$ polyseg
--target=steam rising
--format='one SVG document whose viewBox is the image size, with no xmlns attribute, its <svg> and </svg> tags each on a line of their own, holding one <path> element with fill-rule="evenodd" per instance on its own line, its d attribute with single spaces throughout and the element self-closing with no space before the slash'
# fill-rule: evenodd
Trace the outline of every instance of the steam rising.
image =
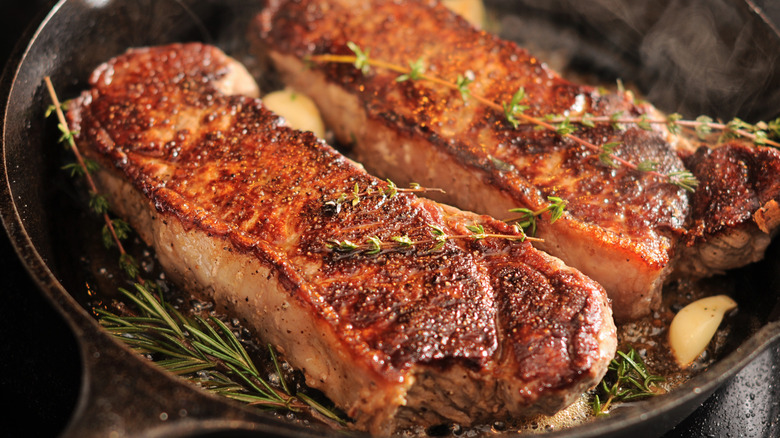
<svg viewBox="0 0 780 438">
<path fill-rule="evenodd" d="M 600 80 L 610 81 L 616 78 L 636 84 L 648 100 L 664 111 L 681 113 L 690 118 L 705 113 L 725 120 L 737 116 L 752 121 L 780 116 L 780 36 L 776 31 L 780 26 L 768 24 L 764 19 L 780 20 L 780 8 L 766 8 L 764 17 L 757 15 L 761 10 L 745 0 L 660 0 L 652 2 L 639 2 L 628 0 L 593 0 L 586 2 L 571 0 L 555 0 L 543 3 L 530 0 L 487 0 L 488 4 L 498 8 L 497 18 L 503 35 L 531 48 L 537 47 L 556 54 L 563 50 L 568 54 L 569 66 L 578 70 L 584 69 L 597 74 Z"/>
<path fill-rule="evenodd" d="M 648 98 L 671 106 L 674 101 L 680 102 L 675 110 L 698 113 L 707 112 L 727 119 L 743 114 L 767 118 L 775 116 L 780 109 L 780 88 L 778 84 L 777 62 L 780 55 L 780 37 L 773 34 L 753 16 L 738 8 L 745 3 L 712 1 L 706 2 L 699 1 L 688 4 L 672 1 L 645 37 L 640 46 L 642 62 L 658 71 L 660 80 L 653 84 L 647 92 Z"/>
</svg>

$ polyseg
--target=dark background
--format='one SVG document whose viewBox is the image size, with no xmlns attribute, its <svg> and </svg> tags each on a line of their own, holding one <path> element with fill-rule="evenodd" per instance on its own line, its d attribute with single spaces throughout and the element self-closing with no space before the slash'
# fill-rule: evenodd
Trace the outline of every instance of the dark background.
<svg viewBox="0 0 780 438">
<path fill-rule="evenodd" d="M 47 437 L 60 435 L 77 403 L 81 377 L 80 360 L 76 341 L 62 317 L 38 289 L 17 257 L 3 228 L 0 233 L 0 294 L 9 298 L 0 305 L 0 392 L 4 401 L 0 425 L 0 435 L 7 436 Z M 0 62 L 5 65 L 22 35 L 34 30 L 54 3 L 46 0 L 0 0 Z M 23 50 L 23 44 L 16 49 Z"/>
<path fill-rule="evenodd" d="M 56 436 L 64 429 L 77 402 L 80 383 L 80 362 L 77 345 L 67 325 L 60 315 L 38 290 L 19 261 L 3 229 L 0 233 L 0 293 L 14 297 L 0 305 L 0 393 L 5 401 L 0 429 L 3 436 Z M 692 415 L 664 438 L 689 437 L 780 437 L 780 345 L 761 354 L 757 359 L 719 390 Z M 1 36 L 0 59 L 4 65 L 20 37 L 37 26 L 53 3 L 41 0 L 3 0 L 0 9 L 0 30 Z"/>
</svg>

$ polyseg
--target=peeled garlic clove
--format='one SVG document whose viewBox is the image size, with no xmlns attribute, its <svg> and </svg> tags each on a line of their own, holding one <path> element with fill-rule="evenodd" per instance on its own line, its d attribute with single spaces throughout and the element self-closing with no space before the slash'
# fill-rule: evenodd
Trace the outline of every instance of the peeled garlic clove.
<svg viewBox="0 0 780 438">
<path fill-rule="evenodd" d="M 477 28 L 481 28 L 484 21 L 485 12 L 485 8 L 482 0 L 444 0 L 443 4 L 452 11 L 460 15 Z"/>
<path fill-rule="evenodd" d="M 291 128 L 313 132 L 318 138 L 323 138 L 325 134 L 324 123 L 316 106 L 310 98 L 302 94 L 296 92 L 290 89 L 279 90 L 272 92 L 264 96 L 262 100 L 267 109 L 283 117 Z"/>
<path fill-rule="evenodd" d="M 725 313 L 737 307 L 737 303 L 726 295 L 717 295 L 698 300 L 681 309 L 674 318 L 669 329 L 669 343 L 678 364 L 682 367 L 688 366 L 704 351 L 714 335 L 723 318 Z"/>
</svg>

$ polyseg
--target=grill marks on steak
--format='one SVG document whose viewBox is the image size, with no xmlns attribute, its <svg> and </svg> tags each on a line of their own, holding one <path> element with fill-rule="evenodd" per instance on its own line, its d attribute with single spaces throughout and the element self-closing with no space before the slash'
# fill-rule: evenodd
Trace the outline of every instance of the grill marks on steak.
<svg viewBox="0 0 780 438">
<path fill-rule="evenodd" d="M 440 251 L 432 251 L 433 243 L 402 251 L 385 250 L 376 255 L 337 253 L 325 247 L 330 239 L 364 242 L 373 235 L 384 241 L 403 234 L 419 242 L 431 238 L 431 224 L 451 235 L 469 234 L 467 226 L 480 223 L 488 232 L 515 234 L 507 224 L 403 193 L 390 198 L 372 194 L 334 208 L 326 204 L 357 186 L 381 188 L 385 185 L 309 133 L 288 129 L 257 100 L 216 91 L 233 68 L 225 54 L 201 43 L 132 50 L 98 68 L 91 79 L 92 88 L 71 104 L 69 116 L 82 147 L 104 165 L 97 178 L 116 211 L 129 220 L 146 242 L 155 247 L 160 262 L 173 279 L 194 290 L 205 292 L 240 316 L 264 338 L 275 345 L 292 365 L 304 371 L 308 383 L 324 392 L 356 420 L 356 427 L 383 434 L 413 422 L 424 425 L 447 421 L 474 422 L 561 409 L 601 379 L 615 351 L 615 329 L 604 290 L 589 278 L 524 242 L 497 239 L 448 241 Z"/>
<path fill-rule="evenodd" d="M 411 181 L 446 189 L 448 194 L 437 198 L 458 207 L 504 219 L 511 208 L 524 207 L 536 210 L 548 205 L 547 196 L 558 196 L 568 201 L 566 214 L 553 225 L 541 219 L 538 233 L 545 241 L 537 245 L 600 282 L 609 293 L 617 319 L 641 317 L 660 304 L 661 287 L 675 269 L 689 273 L 681 261 L 680 245 L 691 243 L 697 251 L 685 251 L 685 255 L 699 257 L 710 233 L 695 241 L 687 237 L 690 222 L 716 220 L 697 216 L 685 191 L 654 176 L 624 167 L 612 168 L 601 163 L 597 154 L 549 131 L 525 125 L 514 130 L 501 113 L 462 97 L 459 92 L 425 81 L 396 82 L 397 74 L 377 67 L 364 75 L 349 64 L 303 64 L 307 57 L 320 54 L 351 54 L 346 42 L 353 42 L 368 52 L 370 58 L 401 65 L 421 59 L 427 73 L 454 83 L 459 75 L 474 75 L 468 89 L 497 103 L 508 102 L 520 87 L 525 88 L 529 115 L 580 114 L 611 115 L 622 111 L 624 117 L 654 116 L 655 110 L 647 104 L 637 104 L 628 94 L 600 94 L 595 88 L 573 84 L 559 77 L 522 48 L 475 29 L 436 2 L 413 2 L 337 0 L 271 0 L 255 22 L 259 54 L 270 58 L 287 83 L 314 98 L 339 140 L 352 146 L 355 156 L 369 171 L 404 184 Z M 619 129 L 603 124 L 593 128 L 577 127 L 574 134 L 597 145 L 619 141 L 618 156 L 636 164 L 653 160 L 662 174 L 686 170 L 677 152 L 689 146 L 659 125 L 649 132 L 632 125 Z M 751 257 L 729 260 L 736 267 L 763 255 L 764 245 L 745 246 Z M 700 262 L 699 276 L 718 271 Z M 765 183 L 778 186 L 776 176 Z M 755 235 L 755 241 L 769 241 Z"/>
</svg>

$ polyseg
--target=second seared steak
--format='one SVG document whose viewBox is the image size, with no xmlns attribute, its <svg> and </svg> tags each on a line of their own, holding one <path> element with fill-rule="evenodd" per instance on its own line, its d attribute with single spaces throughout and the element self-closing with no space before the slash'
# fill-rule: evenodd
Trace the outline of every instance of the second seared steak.
<svg viewBox="0 0 780 438">
<path fill-rule="evenodd" d="M 661 176 L 623 165 L 612 167 L 600 159 L 600 153 L 549 130 L 528 123 L 515 127 L 501 110 L 477 102 L 477 95 L 495 104 L 509 104 L 520 87 L 525 90 L 525 114 L 542 119 L 547 116 L 602 117 L 608 121 L 592 125 L 572 123 L 570 127 L 577 137 L 594 145 L 619 144 L 613 154 L 636 165 L 653 162 L 660 174 L 674 175 L 688 169 L 677 151 L 688 148 L 687 142 L 669 132 L 662 122 L 646 130 L 635 123 L 613 124 L 611 116 L 636 120 L 658 117 L 655 109 L 625 93 L 603 93 L 596 88 L 571 83 L 552 71 L 526 50 L 473 27 L 435 1 L 271 0 L 255 22 L 261 56 L 269 57 L 288 84 L 313 98 L 340 141 L 351 147 L 357 159 L 371 172 L 404 184 L 410 181 L 445 189 L 447 194 L 436 199 L 475 212 L 511 219 L 510 209 L 521 207 L 536 211 L 548 207 L 550 195 L 567 200 L 566 213 L 554 223 L 538 220 L 539 247 L 598 281 L 609 293 L 616 319 L 627 320 L 643 316 L 660 305 L 662 285 L 677 275 L 707 276 L 760 259 L 777 227 L 778 220 L 764 221 L 771 226 L 760 228 L 753 220 L 753 213 L 780 200 L 780 176 L 774 171 L 780 163 L 778 150 L 755 150 L 741 162 L 720 163 L 721 154 L 698 154 L 693 172 L 703 182 L 694 198 Z M 362 73 L 351 64 L 316 61 L 322 55 L 351 56 L 356 45 L 372 60 L 404 67 L 416 62 L 426 73 L 449 84 L 464 83 L 470 95 L 431 80 L 397 80 L 400 72 L 377 65 Z M 740 197 L 752 201 L 734 212 L 730 187 L 740 186 Z M 777 219 L 777 210 L 767 210 Z"/>
</svg>

